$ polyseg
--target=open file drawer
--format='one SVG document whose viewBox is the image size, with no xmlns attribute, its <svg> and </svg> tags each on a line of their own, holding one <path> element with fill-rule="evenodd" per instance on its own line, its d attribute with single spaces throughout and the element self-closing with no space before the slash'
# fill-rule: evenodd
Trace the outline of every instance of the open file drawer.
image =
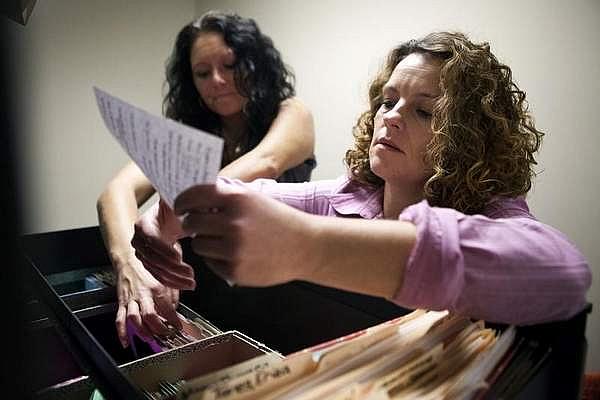
<svg viewBox="0 0 600 400">
<path fill-rule="evenodd" d="M 171 350 L 146 357 L 122 365 L 118 368 L 130 378 L 131 382 L 144 392 L 150 398 L 168 398 L 170 389 L 176 387 L 180 382 L 240 363 L 265 354 L 275 359 L 282 357 L 278 353 L 272 352 L 262 344 L 256 342 L 237 331 L 230 331 Z M 95 388 L 94 382 L 86 375 L 72 380 L 63 382 L 41 390 L 34 396 L 38 400 L 55 400 L 60 399 L 89 400 Z"/>
<path fill-rule="evenodd" d="M 54 321 L 46 317 L 30 320 L 25 331 L 26 336 L 24 341 L 28 347 L 28 371 L 30 375 L 28 381 L 32 391 L 36 392 L 45 388 L 79 378 L 86 374 L 75 357 L 71 354 L 69 342 L 57 327 Z M 128 364 L 142 358 L 151 356 L 156 353 L 144 342 L 135 338 L 137 353 L 133 353 L 132 346 L 126 349 L 122 348 L 117 338 L 114 323 L 116 307 L 115 303 L 105 303 L 74 310 L 73 312 L 103 349 L 110 355 L 117 365 Z M 187 307 L 181 304 L 178 309 L 179 313 L 188 319 L 203 327 L 203 335 L 198 337 L 198 341 L 223 333 Z M 71 296 L 71 300 L 75 297 L 87 297 L 92 293 L 81 293 L 82 296 Z"/>
<path fill-rule="evenodd" d="M 281 355 L 237 331 L 223 332 L 182 303 L 177 311 L 197 327 L 195 341 L 158 353 L 144 342 L 134 337 L 136 353 L 131 348 L 123 349 L 118 340 L 114 323 L 117 301 L 115 288 L 97 277 L 106 277 L 111 268 L 99 234 L 98 227 L 21 236 L 21 247 L 31 269 L 31 278 L 25 288 L 28 300 L 24 309 L 26 325 L 24 342 L 27 348 L 27 380 L 31 397 L 42 399 L 89 399 L 98 384 L 95 380 L 98 364 L 103 364 L 109 375 L 124 376 L 125 384 L 133 387 L 134 395 L 127 398 L 142 398 L 149 393 L 161 393 L 165 386 L 235 364 L 267 353 L 278 359 Z M 86 356 L 99 354 L 105 357 L 105 362 L 98 362 Z M 103 381 L 105 389 L 113 384 L 110 377 Z"/>
</svg>

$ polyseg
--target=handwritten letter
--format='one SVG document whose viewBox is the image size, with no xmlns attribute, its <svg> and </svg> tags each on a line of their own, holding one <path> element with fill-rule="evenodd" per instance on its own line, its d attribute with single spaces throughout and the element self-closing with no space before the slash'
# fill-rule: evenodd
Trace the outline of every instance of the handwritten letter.
<svg viewBox="0 0 600 400">
<path fill-rule="evenodd" d="M 214 183 L 221 163 L 223 140 L 216 136 L 169 119 L 155 116 L 121 100 L 97 88 L 93 88 L 99 109 L 106 126 L 130 157 L 137 164 L 165 201 L 172 207 L 175 199 L 180 192 L 196 184 Z"/>
</svg>

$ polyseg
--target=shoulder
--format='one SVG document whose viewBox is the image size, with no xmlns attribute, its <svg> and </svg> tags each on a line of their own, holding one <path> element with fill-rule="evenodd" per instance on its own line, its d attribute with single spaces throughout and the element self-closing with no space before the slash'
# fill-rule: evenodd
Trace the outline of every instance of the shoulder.
<svg viewBox="0 0 600 400">
<path fill-rule="evenodd" d="M 453 208 L 439 207 L 430 205 L 427 200 L 423 200 L 404 209 L 401 214 L 400 218 L 415 223 L 425 223 L 425 221 L 436 221 L 436 226 L 459 226 L 470 229 L 477 226 L 485 226 L 491 224 L 495 226 L 501 226 L 505 224 L 516 226 L 539 224 L 539 221 L 531 214 L 527 203 L 523 197 L 496 197 L 486 205 L 480 213 L 472 214 L 465 214 Z"/>
<path fill-rule="evenodd" d="M 482 212 L 482 214 L 492 219 L 505 218 L 521 218 L 536 219 L 531 213 L 527 203 L 524 197 L 520 196 L 515 198 L 503 197 L 497 197 L 488 203 Z"/>
<path fill-rule="evenodd" d="M 284 100 L 280 103 L 280 112 L 286 111 L 289 112 L 294 112 L 303 115 L 307 116 L 311 116 L 312 114 L 310 110 L 303 100 L 297 97 L 293 96 L 288 98 Z"/>
</svg>

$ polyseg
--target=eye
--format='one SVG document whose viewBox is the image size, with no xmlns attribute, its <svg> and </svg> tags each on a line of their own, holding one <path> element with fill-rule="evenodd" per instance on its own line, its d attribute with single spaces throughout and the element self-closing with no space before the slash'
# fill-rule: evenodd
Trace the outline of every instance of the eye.
<svg viewBox="0 0 600 400">
<path fill-rule="evenodd" d="M 381 106 L 384 110 L 389 110 L 394 107 L 394 106 L 396 102 L 393 100 L 388 99 L 384 99 Z"/>
<path fill-rule="evenodd" d="M 208 77 L 209 76 L 209 72 L 207 71 L 195 71 L 194 74 L 194 76 L 200 79 L 204 79 Z"/>
<path fill-rule="evenodd" d="M 432 114 L 429 112 L 425 110 L 421 109 L 417 109 L 416 111 L 418 116 L 424 119 L 428 119 L 432 117 Z"/>
<path fill-rule="evenodd" d="M 235 63 L 230 63 L 232 64 L 224 64 L 224 67 L 229 70 L 233 70 L 235 66 Z"/>
</svg>

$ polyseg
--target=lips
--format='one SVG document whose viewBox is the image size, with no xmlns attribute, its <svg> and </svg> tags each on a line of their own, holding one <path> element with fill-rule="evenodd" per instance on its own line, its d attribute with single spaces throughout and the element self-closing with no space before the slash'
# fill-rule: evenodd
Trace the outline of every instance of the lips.
<svg viewBox="0 0 600 400">
<path fill-rule="evenodd" d="M 382 146 L 388 150 L 400 152 L 403 152 L 400 148 L 395 145 L 391 140 L 385 138 L 381 138 L 376 141 L 376 145 L 380 145 Z"/>
<path fill-rule="evenodd" d="M 219 95 L 212 96 L 212 100 L 215 101 L 217 101 L 223 98 L 234 95 L 233 91 L 228 93 L 218 94 Z"/>
</svg>

